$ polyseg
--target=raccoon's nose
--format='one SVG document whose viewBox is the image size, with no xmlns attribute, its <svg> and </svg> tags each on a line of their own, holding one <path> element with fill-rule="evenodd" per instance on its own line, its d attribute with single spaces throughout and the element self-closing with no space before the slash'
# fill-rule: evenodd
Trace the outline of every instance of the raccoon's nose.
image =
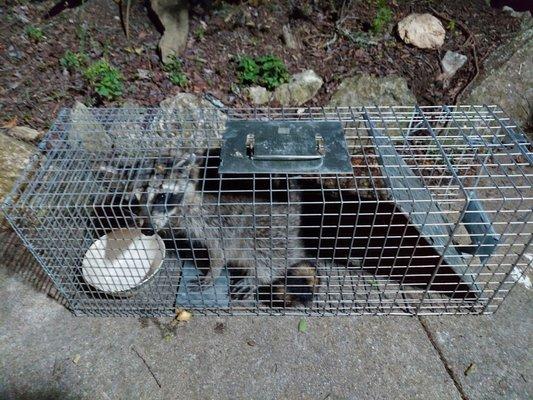
<svg viewBox="0 0 533 400">
<path fill-rule="evenodd" d="M 155 234 L 155 230 L 147 220 L 143 218 L 138 218 L 136 221 L 137 225 L 141 230 L 142 235 L 151 236 Z"/>
<path fill-rule="evenodd" d="M 141 228 L 141 233 L 146 236 L 151 236 L 155 234 L 155 230 L 153 228 L 149 227 L 143 227 L 145 228 Z"/>
</svg>

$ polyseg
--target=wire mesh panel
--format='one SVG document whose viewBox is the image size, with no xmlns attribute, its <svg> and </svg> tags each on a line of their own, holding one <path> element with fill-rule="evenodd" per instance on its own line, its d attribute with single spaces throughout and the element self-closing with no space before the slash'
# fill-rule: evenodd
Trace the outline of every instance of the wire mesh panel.
<svg viewBox="0 0 533 400">
<path fill-rule="evenodd" d="M 310 315 L 494 313 L 519 278 L 528 272 L 532 258 L 530 253 L 533 201 L 531 144 L 517 127 L 497 106 L 417 107 L 400 107 L 203 110 L 188 114 L 156 109 L 87 109 L 63 110 L 41 144 L 40 151 L 3 204 L 7 219 L 56 285 L 75 313 L 93 315 L 173 315 L 178 307 L 204 314 L 303 314 Z M 242 143 L 232 136 L 232 149 L 226 148 L 232 128 L 242 126 Z M 260 137 L 259 132 L 268 125 L 276 128 Z M 334 139 L 335 132 L 342 132 L 346 143 Z"/>
</svg>

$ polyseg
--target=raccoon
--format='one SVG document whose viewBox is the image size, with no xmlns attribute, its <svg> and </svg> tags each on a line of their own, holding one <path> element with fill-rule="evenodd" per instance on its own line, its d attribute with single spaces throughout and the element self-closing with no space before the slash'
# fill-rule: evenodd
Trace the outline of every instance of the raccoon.
<svg viewBox="0 0 533 400">
<path fill-rule="evenodd" d="M 246 305 L 250 302 L 260 301 L 284 307 L 308 306 L 312 303 L 314 289 L 318 282 L 315 264 L 305 261 L 306 255 L 299 231 L 301 207 L 297 197 L 289 202 L 258 201 L 250 194 L 222 193 L 218 190 L 206 190 L 201 178 L 205 175 L 205 164 L 200 163 L 195 155 L 191 154 L 177 161 L 170 159 L 158 160 L 153 166 L 151 177 L 143 181 L 143 185 L 134 189 L 134 193 L 140 206 L 137 221 L 145 234 L 179 231 L 198 246 L 206 249 L 209 263 L 206 273 L 195 283 L 198 289 L 211 285 L 225 268 L 230 274 L 231 295 L 238 305 Z"/>
</svg>

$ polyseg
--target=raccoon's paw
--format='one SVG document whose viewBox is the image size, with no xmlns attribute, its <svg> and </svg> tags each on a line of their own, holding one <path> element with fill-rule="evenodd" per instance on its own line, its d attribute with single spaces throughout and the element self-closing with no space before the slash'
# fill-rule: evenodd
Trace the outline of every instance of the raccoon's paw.
<svg viewBox="0 0 533 400">
<path fill-rule="evenodd" d="M 286 307 L 298 308 L 311 306 L 320 281 L 317 275 L 317 268 L 315 264 L 307 261 L 303 261 L 292 265 L 288 268 L 286 277 L 280 279 L 273 283 L 273 294 L 272 305 L 285 308 Z"/>
<path fill-rule="evenodd" d="M 187 289 L 193 292 L 200 292 L 208 288 L 210 288 L 214 286 L 214 280 L 211 275 L 206 275 L 204 276 L 200 276 L 196 278 L 194 278 L 187 282 Z"/>
<path fill-rule="evenodd" d="M 230 294 L 232 299 L 241 300 L 253 298 L 255 296 L 256 286 L 255 282 L 249 278 L 242 278 L 233 283 L 230 288 Z"/>
</svg>

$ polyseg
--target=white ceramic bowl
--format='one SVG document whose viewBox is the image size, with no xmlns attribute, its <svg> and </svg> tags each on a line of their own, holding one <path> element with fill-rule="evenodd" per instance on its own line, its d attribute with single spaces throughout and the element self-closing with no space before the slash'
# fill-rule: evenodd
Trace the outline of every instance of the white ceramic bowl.
<svg viewBox="0 0 533 400">
<path fill-rule="evenodd" d="M 157 234 L 152 236 L 144 236 L 139 229 L 116 229 L 95 241 L 87 251 L 82 262 L 82 273 L 84 281 L 102 292 L 117 294 L 135 289 L 149 280 L 159 269 L 165 257 L 165 246 L 163 240 Z"/>
</svg>

